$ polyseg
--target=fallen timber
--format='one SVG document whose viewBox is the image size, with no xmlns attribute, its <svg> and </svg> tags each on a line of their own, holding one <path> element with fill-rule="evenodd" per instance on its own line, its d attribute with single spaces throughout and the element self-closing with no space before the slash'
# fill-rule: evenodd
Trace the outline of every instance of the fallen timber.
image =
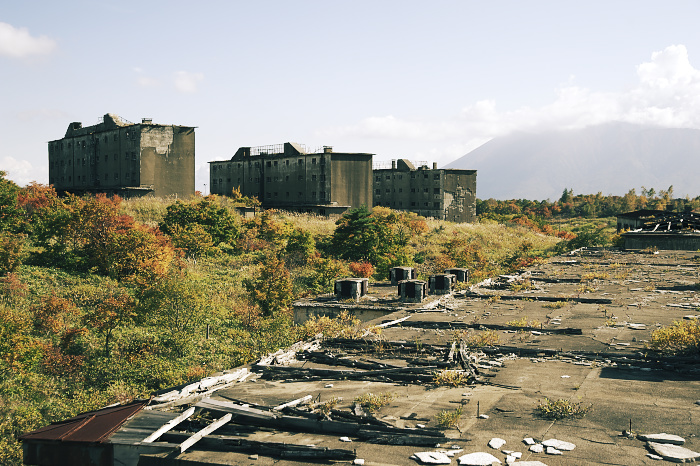
<svg viewBox="0 0 700 466">
<path fill-rule="evenodd" d="M 197 443 L 197 448 L 215 451 L 233 451 L 247 453 L 255 453 L 260 455 L 278 458 L 329 460 L 348 461 L 356 458 L 356 453 L 352 450 L 324 448 L 306 445 L 282 443 L 278 442 L 265 442 L 249 440 L 236 437 L 216 435 L 208 435 L 201 438 Z M 163 440 L 175 443 L 181 443 L 190 438 L 190 434 L 173 432 L 163 435 Z"/>
<path fill-rule="evenodd" d="M 429 429 L 402 428 L 385 425 L 374 425 L 352 422 L 321 419 L 317 420 L 301 417 L 271 413 L 237 404 L 208 399 L 198 403 L 196 407 L 215 412 L 232 414 L 232 422 L 249 426 L 266 427 L 284 431 L 304 432 L 308 433 L 353 436 L 359 438 L 375 438 L 378 433 L 386 437 L 405 436 L 418 436 L 422 439 L 429 438 L 431 443 L 438 443 L 446 439 L 443 433 Z"/>
<path fill-rule="evenodd" d="M 407 327 L 415 328 L 438 329 L 464 329 L 468 328 L 475 329 L 502 330 L 529 331 L 540 331 L 555 334 L 582 335 L 582 330 L 578 328 L 550 328 L 523 326 L 502 325 L 496 324 L 470 323 L 459 321 L 424 321 L 412 320 Z"/>
<path fill-rule="evenodd" d="M 391 381 L 418 383 L 429 383 L 434 378 L 431 372 L 425 373 L 431 369 L 437 369 L 437 366 L 431 365 L 432 366 L 412 367 L 405 367 L 386 369 L 357 371 L 332 369 L 304 368 L 288 366 L 264 366 L 256 367 L 256 370 L 262 370 L 262 379 L 300 379 L 305 380 L 314 379 L 323 380 L 321 379 L 346 380 L 353 379 Z"/>
</svg>

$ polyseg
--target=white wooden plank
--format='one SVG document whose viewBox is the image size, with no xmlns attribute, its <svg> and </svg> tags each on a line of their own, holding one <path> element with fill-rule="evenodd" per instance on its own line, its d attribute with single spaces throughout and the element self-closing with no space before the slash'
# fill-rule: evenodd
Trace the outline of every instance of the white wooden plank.
<svg viewBox="0 0 700 466">
<path fill-rule="evenodd" d="M 170 430 L 175 426 L 182 422 L 193 414 L 195 410 L 195 407 L 191 407 L 185 411 L 177 417 L 169 421 L 142 441 L 142 442 L 147 443 L 151 443 L 155 441 L 162 435 Z"/>
<path fill-rule="evenodd" d="M 221 418 L 215 421 L 206 427 L 202 429 L 179 445 L 180 454 L 185 451 L 201 439 L 201 438 L 217 429 L 230 421 L 232 417 L 230 413 L 225 415 Z"/>
<path fill-rule="evenodd" d="M 312 395 L 307 395 L 307 396 L 279 405 L 273 408 L 273 411 L 279 411 L 285 408 L 289 407 L 293 407 L 306 402 L 310 401 L 313 397 Z"/>
</svg>

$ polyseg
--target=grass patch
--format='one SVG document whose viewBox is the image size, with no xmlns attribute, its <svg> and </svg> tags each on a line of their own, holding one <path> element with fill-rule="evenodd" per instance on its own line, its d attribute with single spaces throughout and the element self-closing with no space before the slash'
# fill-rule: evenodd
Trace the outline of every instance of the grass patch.
<svg viewBox="0 0 700 466">
<path fill-rule="evenodd" d="M 448 410 L 444 410 L 437 413 L 435 417 L 436 422 L 438 428 L 443 429 L 448 429 L 453 427 L 457 425 L 461 417 L 463 410 L 461 406 L 453 411 Z"/>
<path fill-rule="evenodd" d="M 658 329 L 652 332 L 651 341 L 645 346 L 649 349 L 663 353 L 676 354 L 696 354 L 700 353 L 700 322 L 696 320 L 691 320 L 687 321 L 676 321 L 670 326 Z"/>
<path fill-rule="evenodd" d="M 581 402 L 575 402 L 565 399 L 552 400 L 545 398 L 544 402 L 540 402 L 535 410 L 538 416 L 547 419 L 555 419 L 576 418 L 585 416 L 593 406 L 591 404 L 585 405 Z"/>
<path fill-rule="evenodd" d="M 387 404 L 391 402 L 396 396 L 392 393 L 387 392 L 378 394 L 369 393 L 359 396 L 354 399 L 354 402 L 360 405 L 367 411 L 371 413 L 377 411 Z"/>
<path fill-rule="evenodd" d="M 464 372 L 453 370 L 441 370 L 433 373 L 433 384 L 437 386 L 446 386 L 455 387 L 469 383 L 468 382 L 468 375 Z"/>
<path fill-rule="evenodd" d="M 559 309 L 565 307 L 567 303 L 566 301 L 557 301 L 553 302 L 548 302 L 541 305 L 545 308 L 550 309 Z"/>
</svg>

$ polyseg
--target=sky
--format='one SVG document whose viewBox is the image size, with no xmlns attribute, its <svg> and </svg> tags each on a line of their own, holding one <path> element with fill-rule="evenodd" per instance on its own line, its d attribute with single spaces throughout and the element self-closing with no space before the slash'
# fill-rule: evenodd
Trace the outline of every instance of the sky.
<svg viewBox="0 0 700 466">
<path fill-rule="evenodd" d="M 28 1 L 6 2 L 0 9 L 0 169 L 19 185 L 48 182 L 48 141 L 60 139 L 73 120 L 90 126 L 108 112 L 133 122 L 152 117 L 154 123 L 196 126 L 196 189 L 208 193 L 209 161 L 230 159 L 238 147 L 298 142 L 310 147 L 332 146 L 336 152 L 373 152 L 375 162 L 403 158 L 446 165 L 491 139 L 514 132 L 574 128 L 614 121 L 700 129 L 700 36 L 697 25 L 699 1 L 591 0 L 587 1 L 353 0 L 160 1 Z"/>
</svg>

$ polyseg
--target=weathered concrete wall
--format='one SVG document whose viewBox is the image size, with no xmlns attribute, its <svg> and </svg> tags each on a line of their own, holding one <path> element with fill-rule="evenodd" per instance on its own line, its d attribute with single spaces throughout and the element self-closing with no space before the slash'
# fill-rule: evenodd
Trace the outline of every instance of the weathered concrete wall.
<svg viewBox="0 0 700 466">
<path fill-rule="evenodd" d="M 374 205 L 387 206 L 395 209 L 411 211 L 423 216 L 458 222 L 473 222 L 476 218 L 476 170 L 438 169 L 430 169 L 423 167 L 414 170 L 400 160 L 396 168 L 373 170 L 373 183 Z"/>
<path fill-rule="evenodd" d="M 142 160 L 141 173 L 142 185 L 153 185 L 153 194 L 160 197 L 171 196 L 188 197 L 194 195 L 195 132 L 193 128 L 155 125 L 141 125 L 141 156 Z"/>
<path fill-rule="evenodd" d="M 339 213 L 345 210 L 343 206 L 357 207 L 364 205 L 371 206 L 372 199 L 371 188 L 371 174 L 372 154 L 353 154 L 328 152 L 308 154 L 300 152 L 296 145 L 285 143 L 284 150 L 277 153 L 251 155 L 250 148 L 240 148 L 231 160 L 210 162 L 210 185 L 212 194 L 230 195 L 233 188 L 240 188 L 243 195 L 257 197 L 264 207 L 313 212 L 325 215 Z"/>
<path fill-rule="evenodd" d="M 176 195 L 186 197 L 194 195 L 194 163 L 195 151 L 194 128 L 186 127 L 144 124 L 140 125 L 124 122 L 114 115 L 106 114 L 100 124 L 84 127 L 79 123 L 71 123 L 64 138 L 49 143 L 49 182 L 60 192 L 102 192 L 129 195 L 148 192 L 160 196 Z"/>
<path fill-rule="evenodd" d="M 305 305 L 295 303 L 293 306 L 293 320 L 295 325 L 301 324 L 313 317 L 315 318 L 325 316 L 331 318 L 337 318 L 341 312 L 346 311 L 361 321 L 365 322 L 396 312 L 397 308 L 390 307 L 370 306 L 332 305 L 310 304 Z"/>
<path fill-rule="evenodd" d="M 656 247 L 660 250 L 686 250 L 695 251 L 700 249 L 700 235 L 691 233 L 686 234 L 680 233 L 664 233 L 649 232 L 645 233 L 626 233 L 621 236 L 625 240 L 624 249 L 644 249 L 652 247 Z"/>
<path fill-rule="evenodd" d="M 341 205 L 346 205 L 352 208 L 357 208 L 363 205 L 372 208 L 372 154 L 363 154 L 331 153 L 331 168 L 330 172 L 331 194 L 330 201 Z"/>
</svg>

